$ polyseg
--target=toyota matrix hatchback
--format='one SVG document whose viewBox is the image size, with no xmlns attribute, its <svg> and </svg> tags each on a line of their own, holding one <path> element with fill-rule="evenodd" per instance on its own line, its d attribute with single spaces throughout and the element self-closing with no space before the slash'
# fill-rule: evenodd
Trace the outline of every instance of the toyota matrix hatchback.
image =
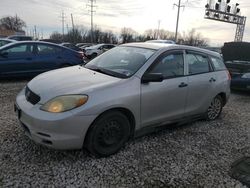
<svg viewBox="0 0 250 188">
<path fill-rule="evenodd" d="M 116 47 L 96 58 L 84 66 L 77 66 L 55 70 L 39 75 L 29 82 L 25 88 L 17 95 L 15 108 L 19 119 L 27 135 L 37 143 L 58 149 L 77 149 L 85 147 L 96 156 L 106 156 L 116 153 L 125 143 L 131 137 L 137 136 L 166 124 L 180 123 L 191 119 L 204 118 L 211 120 L 216 119 L 220 114 L 229 97 L 230 91 L 230 76 L 220 55 L 214 52 L 192 47 L 169 44 L 137 43 L 131 43 Z"/>
</svg>

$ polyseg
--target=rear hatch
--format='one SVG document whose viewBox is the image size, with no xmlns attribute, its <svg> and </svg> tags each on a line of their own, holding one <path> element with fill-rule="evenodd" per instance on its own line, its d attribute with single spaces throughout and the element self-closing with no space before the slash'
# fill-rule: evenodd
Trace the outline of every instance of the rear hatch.
<svg viewBox="0 0 250 188">
<path fill-rule="evenodd" d="M 250 52 L 249 54 L 250 48 L 250 43 L 246 42 L 228 42 L 227 44 L 226 42 L 222 48 L 222 52 L 226 67 L 227 67 L 230 72 L 232 76 L 232 78 L 241 76 L 242 74 L 250 72 Z"/>
</svg>

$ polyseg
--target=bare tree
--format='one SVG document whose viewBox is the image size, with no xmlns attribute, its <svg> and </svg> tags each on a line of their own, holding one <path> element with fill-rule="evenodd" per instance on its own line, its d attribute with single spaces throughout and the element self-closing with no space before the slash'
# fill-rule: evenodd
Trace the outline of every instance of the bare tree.
<svg viewBox="0 0 250 188">
<path fill-rule="evenodd" d="M 66 38 L 66 41 L 73 43 L 77 43 L 82 41 L 82 37 L 80 29 L 79 29 L 76 27 L 75 27 L 69 31 L 65 38 Z"/>
<path fill-rule="evenodd" d="M 7 16 L 0 19 L 0 26 L 1 26 L 6 29 L 9 30 L 18 31 L 22 31 L 25 26 L 26 28 L 26 23 L 20 18 L 17 16 L 13 17 L 11 16 Z"/>
<path fill-rule="evenodd" d="M 102 32 L 101 35 L 100 41 L 102 41 L 104 43 L 117 43 L 117 38 L 112 31 L 105 31 L 107 32 Z"/>
<path fill-rule="evenodd" d="M 133 29 L 124 27 L 123 29 L 122 27 L 121 34 L 122 43 L 126 43 L 135 41 L 135 37 L 136 33 Z"/>
<path fill-rule="evenodd" d="M 174 32 L 172 32 L 162 29 L 161 30 L 155 29 L 149 29 L 145 31 L 144 34 L 147 40 L 158 39 L 164 39 L 173 40 L 174 38 Z"/>
<path fill-rule="evenodd" d="M 144 34 L 146 36 L 147 40 L 157 39 L 157 29 L 149 29 L 145 31 Z"/>
<path fill-rule="evenodd" d="M 54 32 L 50 35 L 50 39 L 57 41 L 62 41 L 63 39 L 63 37 L 61 33 L 57 32 Z"/>
<path fill-rule="evenodd" d="M 208 42 L 207 39 L 203 38 L 201 34 L 200 33 L 196 33 L 196 31 L 197 30 L 193 29 L 189 31 L 187 35 L 185 32 L 184 32 L 182 36 L 180 37 L 179 42 L 186 45 L 202 47 L 208 46 Z"/>
</svg>

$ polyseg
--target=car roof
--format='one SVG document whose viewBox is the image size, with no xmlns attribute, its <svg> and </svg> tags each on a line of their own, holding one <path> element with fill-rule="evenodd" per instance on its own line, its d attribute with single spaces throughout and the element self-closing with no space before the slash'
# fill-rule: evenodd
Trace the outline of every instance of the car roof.
<svg viewBox="0 0 250 188">
<path fill-rule="evenodd" d="M 13 37 L 25 37 L 32 38 L 32 36 L 20 35 L 12 35 L 8 36 L 8 38 Z"/>
<path fill-rule="evenodd" d="M 0 41 L 7 41 L 12 42 L 16 42 L 18 41 L 6 38 L 0 38 Z"/>
<path fill-rule="evenodd" d="M 161 49 L 169 50 L 173 49 L 188 50 L 192 50 L 197 51 L 203 53 L 209 54 L 214 56 L 221 57 L 219 53 L 204 49 L 197 47 L 182 45 L 175 44 L 159 43 L 154 43 L 146 42 L 148 43 L 142 42 L 138 42 L 136 43 L 128 43 L 120 45 L 120 46 L 124 46 L 137 47 L 150 49 L 157 50 L 163 50 Z"/>
<path fill-rule="evenodd" d="M 68 50 L 74 51 L 75 53 L 75 51 L 71 49 L 64 46 L 59 45 L 54 43 L 39 41 L 15 41 L 15 43 L 10 43 L 2 47 L 0 47 L 0 49 L 3 49 L 10 46 L 18 44 L 43 44 L 55 46 L 61 48 Z"/>
<path fill-rule="evenodd" d="M 166 40 L 159 39 L 155 40 L 149 40 L 144 42 L 151 43 L 164 43 L 175 44 L 175 42 L 171 40 Z"/>
</svg>

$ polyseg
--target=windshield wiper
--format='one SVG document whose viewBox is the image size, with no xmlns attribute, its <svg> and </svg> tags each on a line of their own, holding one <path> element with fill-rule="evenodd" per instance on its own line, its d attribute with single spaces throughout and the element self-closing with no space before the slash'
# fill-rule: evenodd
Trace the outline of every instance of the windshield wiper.
<svg viewBox="0 0 250 188">
<path fill-rule="evenodd" d="M 109 75 L 114 77 L 123 78 L 127 78 L 127 76 L 123 74 L 109 70 L 95 66 L 90 66 L 86 67 L 86 66 L 84 67 L 94 71 L 104 74 Z"/>
</svg>

